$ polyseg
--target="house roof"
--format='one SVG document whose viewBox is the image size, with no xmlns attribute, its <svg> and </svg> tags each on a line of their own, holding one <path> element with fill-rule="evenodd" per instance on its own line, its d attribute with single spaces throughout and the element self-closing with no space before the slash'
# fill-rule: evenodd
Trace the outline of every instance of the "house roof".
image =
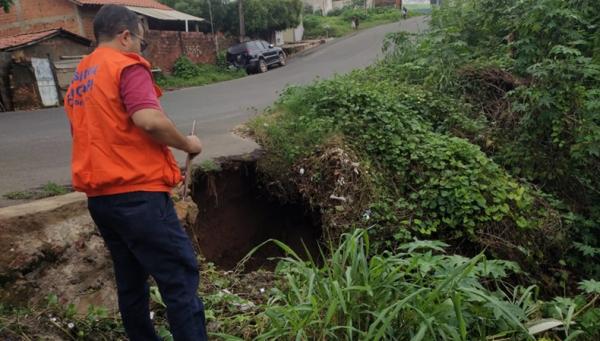
<svg viewBox="0 0 600 341">
<path fill-rule="evenodd" d="M 14 50 L 32 45 L 59 35 L 66 36 L 83 44 L 89 46 L 91 45 L 91 40 L 88 39 L 63 29 L 54 29 L 37 32 L 4 37 L 0 37 L 0 51 L 9 51 Z"/>
<path fill-rule="evenodd" d="M 184 13 L 174 10 L 167 10 L 151 8 L 138 7 L 130 6 L 125 6 L 129 9 L 139 14 L 161 20 L 172 21 L 204 21 L 205 19 L 197 17 Z"/>
<path fill-rule="evenodd" d="M 113 4 L 126 6 L 130 6 L 150 8 L 166 10 L 172 10 L 171 8 L 154 0 L 70 0 L 79 5 L 100 5 Z"/>
</svg>

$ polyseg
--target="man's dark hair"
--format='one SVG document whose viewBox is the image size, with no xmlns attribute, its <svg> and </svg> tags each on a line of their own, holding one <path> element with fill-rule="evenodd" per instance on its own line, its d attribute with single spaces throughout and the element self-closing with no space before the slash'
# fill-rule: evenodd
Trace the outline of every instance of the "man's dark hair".
<svg viewBox="0 0 600 341">
<path fill-rule="evenodd" d="M 98 12 L 95 17 L 93 23 L 94 36 L 97 42 L 110 41 L 121 32 L 128 30 L 135 34 L 140 34 L 139 27 L 140 20 L 137 14 L 124 6 L 114 5 L 104 5 Z"/>
</svg>

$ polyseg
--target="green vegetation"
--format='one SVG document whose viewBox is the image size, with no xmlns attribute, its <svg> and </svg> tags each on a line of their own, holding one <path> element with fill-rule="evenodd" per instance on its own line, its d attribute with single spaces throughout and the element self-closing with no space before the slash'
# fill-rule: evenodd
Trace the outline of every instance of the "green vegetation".
<svg viewBox="0 0 600 341">
<path fill-rule="evenodd" d="M 203 281 L 199 292 L 204 301 L 210 338 L 230 340 L 344 339 L 371 340 L 391 339 L 440 340 L 507 339 L 514 340 L 594 340 L 593 336 L 599 333 L 600 310 L 595 305 L 600 296 L 600 281 L 588 280 L 578 284 L 581 294 L 570 298 L 558 298 L 548 301 L 541 300 L 539 287 L 514 285 L 509 282 L 512 275 L 523 272 L 514 262 L 487 259 L 482 253 L 471 258 L 448 254 L 448 245 L 437 241 L 415 240 L 380 254 L 374 254 L 367 230 L 357 229 L 350 234 L 343 235 L 340 244 L 322 252 L 324 261 L 304 261 L 288 247 L 276 241 L 267 241 L 281 246 L 289 256 L 280 261 L 275 273 L 260 271 L 245 274 L 217 270 L 208 262 L 202 270 Z M 124 330 L 117 315 L 110 314 L 103 308 L 91 306 L 85 315 L 77 315 L 73 304 L 61 304 L 57 295 L 49 294 L 46 306 L 33 309 L 18 309 L 0 305 L 0 337 L 34 339 L 58 338 L 64 339 L 125 340 Z M 165 340 L 172 339 L 167 327 L 164 303 L 156 287 L 151 287 L 151 312 L 159 334 Z"/>
<path fill-rule="evenodd" d="M 32 200 L 66 194 L 72 190 L 64 186 L 57 184 L 53 182 L 49 182 L 43 186 L 39 188 L 34 189 L 25 191 L 15 191 L 7 193 L 3 195 L 6 199 L 13 200 Z"/>
<path fill-rule="evenodd" d="M 359 9 L 345 8 L 347 9 L 332 11 L 326 17 L 319 14 L 306 14 L 303 21 L 305 32 L 305 38 L 309 39 L 313 38 L 330 37 L 341 37 L 353 31 L 351 24 L 352 18 L 358 18 L 359 22 L 359 28 L 368 28 L 387 23 L 399 21 L 401 17 L 401 12 L 393 8 L 376 8 L 367 10 Z"/>
<path fill-rule="evenodd" d="M 402 33 L 391 35 L 386 45 L 389 55 L 383 62 L 368 69 L 305 87 L 288 89 L 271 111 L 251 124 L 257 138 L 268 151 L 268 167 L 277 168 L 282 182 L 306 163 L 314 170 L 310 183 L 299 181 L 309 201 L 331 215 L 337 231 L 360 225 L 360 220 L 347 219 L 349 215 L 359 218 L 368 209 L 376 240 L 386 245 L 426 236 L 471 243 L 470 248 L 485 249 L 493 255 L 517 261 L 539 275 L 551 267 L 563 287 L 576 278 L 598 277 L 600 203 L 598 182 L 600 133 L 598 109 L 599 41 L 592 24 L 598 21 L 597 2 L 581 1 L 573 8 L 560 1 L 546 0 L 535 5 L 527 1 L 505 0 L 502 6 L 486 1 L 454 1 L 433 14 L 431 33 L 418 37 Z M 358 184 L 347 183 L 344 189 L 351 198 L 358 195 L 353 190 L 369 191 L 340 217 L 333 212 L 338 210 L 321 197 L 314 197 L 320 190 L 328 191 L 326 169 L 313 165 L 323 152 L 332 148 L 342 148 L 362 167 Z M 546 18 L 549 7 L 557 17 Z M 482 28 L 476 22 L 487 23 Z"/>
<path fill-rule="evenodd" d="M 386 58 L 370 68 L 305 86 L 288 88 L 275 105 L 249 124 L 254 136 L 268 153 L 258 164 L 264 181 L 281 191 L 285 200 L 306 203 L 319 213 L 325 237 L 319 258 L 305 261 L 279 241 L 272 241 L 287 252 L 274 273 L 225 273 L 210 267 L 204 269 L 202 294 L 205 299 L 210 332 L 215 337 L 231 340 L 341 339 L 346 340 L 600 340 L 600 90 L 600 2 L 593 0 L 448 0 L 442 8 L 433 10 L 430 32 L 419 36 L 400 33 L 390 35 L 385 43 Z"/>
<path fill-rule="evenodd" d="M 7 13 L 9 12 L 11 6 L 13 5 L 14 1 L 15 0 L 0 0 L 0 5 L 3 9 L 4 12 Z"/>
<path fill-rule="evenodd" d="M 211 159 L 210 159 L 203 161 L 199 164 L 199 168 L 204 172 L 217 172 L 221 170 L 221 166 L 218 163 Z"/>
<path fill-rule="evenodd" d="M 404 8 L 405 6 L 409 12 L 409 15 L 415 15 L 419 14 L 424 15 L 431 14 L 432 8 L 432 6 L 428 3 L 422 3 L 420 4 L 404 4 Z"/>
<path fill-rule="evenodd" d="M 250 123 L 255 136 L 268 152 L 260 167 L 281 187 L 302 193 L 300 198 L 321 212 L 326 237 L 334 247 L 340 241 L 349 248 L 347 255 L 327 254 L 323 267 L 294 260 L 279 275 L 285 279 L 267 312 L 270 322 L 266 336 L 278 337 L 368 339 L 386 338 L 463 340 L 488 338 L 533 339 L 529 334 L 547 324 L 533 326 L 540 317 L 562 319 L 565 329 L 541 332 L 536 338 L 596 340 L 600 336 L 599 311 L 595 294 L 600 276 L 600 194 L 600 111 L 600 40 L 597 35 L 600 7 L 598 1 L 520 0 L 455 0 L 432 12 L 431 31 L 419 37 L 403 33 L 390 35 L 386 43 L 387 58 L 373 67 L 341 77 L 287 90 L 273 108 Z M 434 276 L 421 288 L 423 277 L 406 277 L 402 263 L 416 265 L 436 254 L 403 251 L 410 240 L 433 237 L 451 245 L 447 250 L 472 257 L 440 256 L 438 265 L 427 262 L 428 271 L 438 266 L 445 270 L 436 283 Z M 452 283 L 468 267 L 472 284 L 483 283 L 484 290 L 473 296 L 473 288 L 453 286 L 446 297 L 437 285 L 447 280 Z M 348 232 L 365 225 L 370 226 L 366 251 L 348 246 Z M 488 258 L 506 272 L 498 283 L 472 269 Z M 581 331 L 566 327 L 572 316 L 584 317 Z M 401 281 L 386 283 L 387 277 L 399 274 Z M 515 283 L 535 284 L 537 289 L 518 287 Z M 565 296 L 547 302 L 541 300 L 555 295 Z M 566 302 L 579 302 L 574 306 L 553 306 Z M 367 264 L 357 275 L 356 264 Z M 575 313 L 585 307 L 590 313 Z M 350 257 L 359 253 L 365 260 Z M 411 289 L 404 292 L 402 282 Z M 520 295 L 535 292 L 530 298 Z"/>
<path fill-rule="evenodd" d="M 244 0 L 243 4 L 246 29 L 246 35 L 256 38 L 260 37 L 267 38 L 272 34 L 272 32 L 298 26 L 300 24 L 302 9 L 302 0 Z M 209 20 L 210 16 L 209 7 L 209 1 L 212 9 L 213 19 L 215 31 L 219 31 L 236 36 L 239 35 L 239 26 L 238 5 L 237 1 L 222 0 L 161 0 L 159 1 L 170 6 L 180 11 L 204 18 Z"/>
<path fill-rule="evenodd" d="M 402 245 L 390 252 L 373 255 L 367 231 L 358 229 L 343 236 L 340 246 L 327 255 L 325 263 L 320 266 L 313 262 L 305 262 L 288 249 L 289 256 L 278 265 L 277 274 L 285 280 L 280 289 L 275 290 L 264 313 L 269 320 L 268 328 L 257 340 L 328 340 L 332 339 L 381 340 L 482 340 L 486 339 L 529 340 L 544 335 L 572 340 L 581 335 L 597 335 L 599 326 L 596 319 L 600 316 L 600 310 L 585 306 L 586 301 L 593 302 L 600 296 L 599 282 L 590 281 L 581 284 L 583 294 L 571 300 L 559 299 L 545 303 L 538 299 L 539 290 L 534 286 L 512 286 L 506 280 L 512 273 L 521 271 L 515 263 L 497 260 L 488 260 L 481 254 L 471 258 L 445 254 L 448 245 L 438 242 L 416 240 Z M 563 331 L 549 332 L 548 325 L 561 326 Z"/>
<path fill-rule="evenodd" d="M 246 74 L 243 70 L 233 69 L 229 69 L 222 65 L 204 64 L 196 64 L 192 62 L 185 56 L 178 59 L 174 66 L 173 75 L 169 76 L 162 76 L 157 78 L 157 84 L 162 87 L 168 89 L 173 89 L 185 87 L 198 86 L 244 77 Z"/>
</svg>

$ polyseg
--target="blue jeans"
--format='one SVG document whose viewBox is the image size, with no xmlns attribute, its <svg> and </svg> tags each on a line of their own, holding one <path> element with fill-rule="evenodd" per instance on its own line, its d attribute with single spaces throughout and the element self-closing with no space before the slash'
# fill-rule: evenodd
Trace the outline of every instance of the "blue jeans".
<svg viewBox="0 0 600 341">
<path fill-rule="evenodd" d="M 112 256 L 118 292 L 119 307 L 124 326 L 130 340 L 160 340 L 156 333 L 150 318 L 148 276 L 154 277 L 167 308 L 167 315 L 171 332 L 175 340 L 206 340 L 204 305 L 197 295 L 199 280 L 198 266 L 193 248 L 186 233 L 180 224 L 168 193 L 158 192 L 134 192 L 121 194 L 88 198 L 88 208 Z"/>
</svg>

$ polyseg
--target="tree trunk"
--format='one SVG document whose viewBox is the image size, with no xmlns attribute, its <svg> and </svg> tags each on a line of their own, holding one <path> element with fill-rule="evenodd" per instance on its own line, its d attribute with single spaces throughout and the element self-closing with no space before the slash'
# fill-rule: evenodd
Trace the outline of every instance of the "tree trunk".
<svg viewBox="0 0 600 341">
<path fill-rule="evenodd" d="M 245 24 L 243 8 L 243 0 L 238 0 L 239 8 L 238 7 L 239 14 L 240 34 L 240 38 L 239 36 L 240 42 L 240 43 L 244 41 L 245 35 Z"/>
</svg>

